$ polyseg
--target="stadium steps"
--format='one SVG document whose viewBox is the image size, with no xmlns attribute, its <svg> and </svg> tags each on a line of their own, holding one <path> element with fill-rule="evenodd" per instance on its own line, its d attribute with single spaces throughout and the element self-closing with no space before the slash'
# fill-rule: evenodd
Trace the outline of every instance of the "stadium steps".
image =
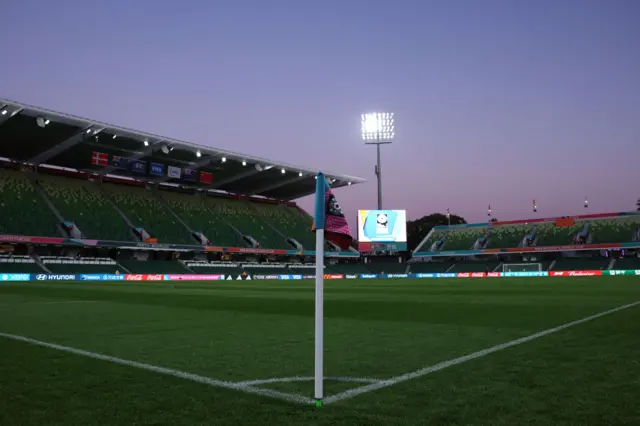
<svg viewBox="0 0 640 426">
<path fill-rule="evenodd" d="M 83 235 L 83 238 L 94 239 L 124 241 L 130 241 L 132 237 L 131 228 L 116 211 L 114 205 L 109 200 L 105 198 L 100 190 L 99 186 L 87 180 L 73 179 L 65 177 L 41 175 L 38 183 L 45 195 L 57 209 L 64 220 L 74 222 Z"/>
<path fill-rule="evenodd" d="M 0 168 L 0 234 L 9 234 L 31 236 L 61 237 L 63 233 L 58 219 L 38 192 L 32 183 L 31 178 L 27 172 L 22 172 Z"/>
<path fill-rule="evenodd" d="M 39 265 L 41 269 L 48 273 L 52 273 L 51 272 L 48 267 L 44 264 L 41 258 L 37 254 L 33 254 L 32 257 L 35 262 Z"/>
<path fill-rule="evenodd" d="M 122 185 L 102 184 L 102 188 L 115 204 L 135 227 L 142 227 L 152 238 L 157 238 L 159 243 L 171 243 L 192 245 L 196 243 L 189 230 L 171 214 L 157 198 L 151 189 Z"/>
<path fill-rule="evenodd" d="M 40 266 L 33 258 L 27 255 L 0 255 L 0 274 L 5 273 L 36 273 L 49 272 L 40 267 Z"/>
<path fill-rule="evenodd" d="M 193 195 L 164 191 L 158 193 L 164 200 L 183 221 L 190 228 L 194 231 L 202 233 L 209 240 L 211 245 L 226 247 L 247 247 L 248 243 L 243 240 L 241 233 L 231 226 L 208 201 L 208 197 L 201 195 Z"/>
</svg>

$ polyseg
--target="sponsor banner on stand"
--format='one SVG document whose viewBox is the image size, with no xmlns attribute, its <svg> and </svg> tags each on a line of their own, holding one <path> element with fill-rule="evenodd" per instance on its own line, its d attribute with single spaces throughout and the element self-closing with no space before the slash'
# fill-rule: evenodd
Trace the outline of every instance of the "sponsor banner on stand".
<svg viewBox="0 0 640 426">
<path fill-rule="evenodd" d="M 345 277 L 345 279 L 357 279 L 358 277 L 358 275 L 356 274 L 346 274 Z"/>
<path fill-rule="evenodd" d="M 300 275 L 279 275 L 278 278 L 280 280 L 302 280 L 304 276 Z"/>
<path fill-rule="evenodd" d="M 386 278 L 407 278 L 410 276 L 407 274 L 388 274 L 387 273 Z"/>
<path fill-rule="evenodd" d="M 81 274 L 79 277 L 80 280 L 95 281 L 120 281 L 125 280 L 125 275 L 119 274 Z"/>
<path fill-rule="evenodd" d="M 632 270 L 606 270 L 602 271 L 603 275 L 640 275 L 640 271 Z"/>
<path fill-rule="evenodd" d="M 437 273 L 436 276 L 436 278 L 456 278 L 456 273 Z"/>
<path fill-rule="evenodd" d="M 278 275 L 254 275 L 251 277 L 255 280 L 277 280 L 279 279 Z"/>
<path fill-rule="evenodd" d="M 581 276 L 603 276 L 603 270 L 586 270 L 584 271 L 552 271 L 548 274 L 553 277 L 562 276 L 572 277 Z"/>
<path fill-rule="evenodd" d="M 329 280 L 344 279 L 344 275 L 342 274 L 324 274 L 324 278 L 325 280 Z"/>
<path fill-rule="evenodd" d="M 374 279 L 378 278 L 378 275 L 376 274 L 360 274 L 360 279 Z"/>
<path fill-rule="evenodd" d="M 501 273 L 499 272 L 489 272 L 488 274 L 487 272 L 487 277 L 500 277 L 501 275 Z"/>
<path fill-rule="evenodd" d="M 485 273 L 481 272 L 464 272 L 462 273 L 458 273 L 457 276 L 459 278 L 483 278 L 487 275 Z"/>
<path fill-rule="evenodd" d="M 38 281 L 72 281 L 77 280 L 77 275 L 75 274 L 36 274 L 34 278 Z"/>
<path fill-rule="evenodd" d="M 317 277 L 314 275 L 303 275 L 303 279 L 314 279 Z"/>
<path fill-rule="evenodd" d="M 417 273 L 419 274 L 415 274 L 416 278 L 436 278 L 437 274 L 433 273 Z"/>
<path fill-rule="evenodd" d="M 212 274 L 170 274 L 168 275 L 164 275 L 164 280 L 175 280 L 198 281 L 204 281 L 202 280 L 210 281 L 225 280 L 225 275 L 216 274 L 210 275 Z"/>
<path fill-rule="evenodd" d="M 126 274 L 125 276 L 125 280 L 128 281 L 163 281 L 164 279 L 164 275 L 162 274 Z"/>
<path fill-rule="evenodd" d="M 501 273 L 500 277 L 533 277 L 548 276 L 549 273 L 546 271 L 522 271 L 518 272 L 505 272 Z"/>
<path fill-rule="evenodd" d="M 25 273 L 9 273 L 7 274 L 0 274 L 0 281 L 30 281 L 32 278 L 31 274 Z"/>
</svg>

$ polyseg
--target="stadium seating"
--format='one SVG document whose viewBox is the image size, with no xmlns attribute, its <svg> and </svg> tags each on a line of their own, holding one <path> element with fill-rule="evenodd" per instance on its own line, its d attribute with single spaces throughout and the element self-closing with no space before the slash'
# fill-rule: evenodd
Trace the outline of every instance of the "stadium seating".
<svg viewBox="0 0 640 426">
<path fill-rule="evenodd" d="M 488 267 L 490 272 L 495 270 L 498 266 L 500 262 L 496 261 L 487 260 L 483 261 L 473 260 L 464 260 L 455 264 L 448 272 L 485 272 Z"/>
<path fill-rule="evenodd" d="M 237 276 L 245 272 L 239 264 L 228 262 L 217 262 L 199 261 L 193 260 L 195 261 L 186 261 L 185 266 L 190 270 L 198 274 L 216 274 Z"/>
<path fill-rule="evenodd" d="M 518 224 L 520 225 L 513 225 L 497 226 L 491 227 L 491 231 L 489 235 L 487 248 L 499 248 L 518 247 L 525 236 L 531 232 L 531 225 Z"/>
<path fill-rule="evenodd" d="M 574 238 L 578 233 L 582 231 L 585 225 L 585 221 L 576 221 L 573 226 L 563 227 L 559 227 L 552 221 L 537 224 L 537 234 L 536 246 L 553 246 L 570 245 L 575 243 Z"/>
<path fill-rule="evenodd" d="M 45 272 L 30 256 L 22 255 L 10 255 L 12 256 L 0 255 L 0 273 L 40 273 Z"/>
<path fill-rule="evenodd" d="M 134 238 L 128 225 L 115 209 L 109 200 L 105 198 L 97 185 L 88 181 L 63 177 L 42 175 L 38 180 L 48 197 L 58 210 L 65 220 L 74 222 L 78 228 L 82 231 L 84 238 L 91 239 L 126 241 Z"/>
<path fill-rule="evenodd" d="M 41 256 L 42 263 L 53 273 L 79 274 L 88 273 L 115 273 L 118 267 L 115 261 L 109 258 L 88 258 L 90 257 L 81 258 L 58 256 Z"/>
<path fill-rule="evenodd" d="M 286 237 L 278 232 L 265 221 L 257 215 L 247 201 L 237 200 L 222 198 L 207 197 L 205 201 L 206 205 L 227 221 L 232 226 L 244 235 L 253 237 L 262 247 L 281 249 L 294 249 L 286 240 Z"/>
<path fill-rule="evenodd" d="M 611 260 L 611 259 L 600 257 L 582 257 L 580 258 L 565 258 L 557 260 L 551 270 L 558 271 L 583 270 L 599 270 L 606 269 Z"/>
<path fill-rule="evenodd" d="M 102 186 L 118 207 L 128 218 L 132 223 L 134 227 L 142 227 L 153 237 L 158 239 L 159 243 L 196 244 L 196 240 L 191 236 L 191 232 L 167 209 L 162 201 L 151 190 L 142 188 L 123 185 L 103 184 Z"/>
<path fill-rule="evenodd" d="M 0 234 L 12 234 L 32 236 L 42 236 L 61 237 L 62 235 L 58 220 L 42 197 L 36 190 L 25 173 L 0 168 Z"/>
<path fill-rule="evenodd" d="M 145 261 L 139 260 L 130 259 L 126 260 L 119 260 L 118 263 L 132 273 L 147 274 L 187 274 L 192 273 L 183 264 L 178 261 L 149 260 Z"/>
<path fill-rule="evenodd" d="M 202 196 L 191 195 L 162 191 L 162 196 L 174 212 L 179 215 L 192 230 L 204 234 L 209 240 L 211 245 L 231 247 L 246 247 L 247 243 L 242 238 L 241 234 L 229 225 L 221 214 L 219 210 L 206 205 Z"/>
<path fill-rule="evenodd" d="M 242 265 L 243 270 L 252 275 L 256 274 L 261 275 L 271 275 L 292 274 L 291 270 L 289 270 L 286 264 L 278 264 L 276 263 L 272 264 L 266 263 L 262 264 L 254 263 L 248 263 Z"/>
<path fill-rule="evenodd" d="M 455 263 L 449 262 L 416 262 L 414 263 L 410 263 L 409 273 L 443 273 L 448 271 Z"/>
<path fill-rule="evenodd" d="M 640 240 L 638 233 L 640 226 L 640 216 L 622 216 L 615 218 L 609 218 L 598 220 L 590 221 L 590 230 L 593 243 L 617 243 L 635 241 Z"/>
<path fill-rule="evenodd" d="M 613 269 L 620 270 L 640 270 L 640 258 L 636 257 L 627 257 L 621 258 L 616 260 L 613 266 Z"/>
<path fill-rule="evenodd" d="M 448 229 L 442 229 L 434 230 L 426 243 L 423 247 L 423 251 L 428 251 L 433 243 L 440 240 L 445 240 L 441 250 L 445 251 L 454 250 L 468 250 L 473 249 L 473 246 L 476 241 L 487 233 L 487 227 L 475 227 L 471 228 L 461 227 L 455 227 Z"/>
<path fill-rule="evenodd" d="M 311 230 L 312 222 L 311 217 L 305 214 L 295 207 L 261 203 L 251 203 L 258 215 L 277 229 L 283 235 L 288 238 L 293 238 L 301 244 L 308 250 L 315 250 L 315 236 Z M 293 249 L 289 244 L 286 248 Z"/>
</svg>

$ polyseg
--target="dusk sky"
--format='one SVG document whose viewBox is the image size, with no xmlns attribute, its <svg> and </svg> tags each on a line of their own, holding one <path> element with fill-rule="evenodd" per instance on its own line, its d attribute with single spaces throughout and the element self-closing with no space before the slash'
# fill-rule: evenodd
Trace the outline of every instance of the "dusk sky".
<svg viewBox="0 0 640 426">
<path fill-rule="evenodd" d="M 366 178 L 369 182 L 335 191 L 349 219 L 355 218 L 356 210 L 376 208 L 375 147 L 363 145 L 360 135 L 360 113 L 371 111 L 393 111 L 396 116 L 396 142 L 382 149 L 384 208 L 406 209 L 409 220 L 448 209 L 470 221 L 485 221 L 488 203 L 499 220 L 532 218 L 531 203 L 536 198 L 540 217 L 583 213 L 583 198 L 588 195 L 591 213 L 632 210 L 640 192 L 640 0 L 394 0 L 290 0 L 166 1 L 160 0 L 58 1 L 6 0 L 0 10 L 0 97 L 223 149 Z M 300 205 L 309 211 L 312 199 L 300 199 Z"/>
</svg>

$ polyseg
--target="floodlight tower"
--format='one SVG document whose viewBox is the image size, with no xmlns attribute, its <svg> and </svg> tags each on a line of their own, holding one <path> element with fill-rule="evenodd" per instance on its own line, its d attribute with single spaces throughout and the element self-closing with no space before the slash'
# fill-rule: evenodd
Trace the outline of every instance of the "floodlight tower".
<svg viewBox="0 0 640 426">
<path fill-rule="evenodd" d="M 395 134 L 394 113 L 377 112 L 362 114 L 361 119 L 363 141 L 367 144 L 376 145 L 377 151 L 377 163 L 375 168 L 375 172 L 377 177 L 377 206 L 378 210 L 382 210 L 382 186 L 381 163 L 381 151 L 380 146 L 383 144 L 392 144 Z"/>
</svg>

